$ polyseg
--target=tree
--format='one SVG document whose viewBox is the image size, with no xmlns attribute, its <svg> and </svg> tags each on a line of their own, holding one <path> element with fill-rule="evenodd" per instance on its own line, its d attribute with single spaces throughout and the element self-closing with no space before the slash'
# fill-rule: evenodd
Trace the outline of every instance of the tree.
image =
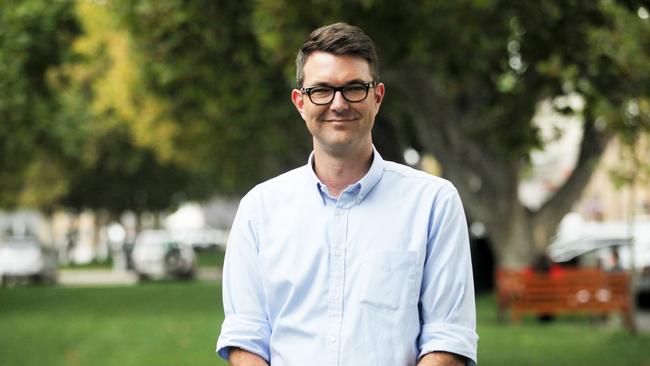
<svg viewBox="0 0 650 366">
<path fill-rule="evenodd" d="M 309 144 L 305 128 L 294 119 L 281 68 L 262 59 L 259 46 L 254 34 L 251 16 L 253 1 L 224 0 L 211 2 L 155 1 L 124 1 L 113 8 L 133 37 L 135 54 L 143 61 L 140 67 L 144 88 L 164 106 L 149 120 L 134 120 L 131 126 L 136 138 L 161 156 L 210 176 L 213 188 L 221 193 L 243 193 L 257 182 L 296 165 L 296 160 L 304 161 Z"/>
<path fill-rule="evenodd" d="M 650 24 L 636 14 L 642 2 L 628 1 L 548 0 L 515 2 L 496 0 L 474 1 L 421 1 L 394 3 L 386 1 L 312 2 L 279 0 L 261 3 L 256 10 L 255 30 L 268 58 L 279 64 L 290 65 L 293 54 L 309 31 L 320 25 L 342 20 L 363 27 L 377 43 L 388 93 L 382 112 L 388 121 L 399 121 L 398 128 L 401 134 L 392 144 L 406 144 L 433 154 L 441 164 L 444 173 L 458 188 L 471 218 L 486 225 L 499 266 L 518 267 L 531 263 L 549 241 L 560 220 L 583 190 L 607 142 L 615 131 L 628 131 L 625 109 L 631 101 L 648 100 L 650 47 Z M 571 94 L 579 94 L 585 101 L 583 110 L 573 110 L 568 106 L 558 107 L 561 112 L 582 117 L 584 131 L 577 165 L 564 185 L 536 211 L 526 207 L 518 200 L 518 185 L 532 150 L 544 148 L 539 132 L 532 120 L 539 103 Z"/>
<path fill-rule="evenodd" d="M 0 207 L 12 207 L 22 203 L 32 206 L 50 205 L 61 197 L 67 188 L 64 176 L 65 167 L 74 159 L 80 135 L 74 125 L 60 115 L 61 107 L 54 95 L 49 80 L 49 70 L 71 58 L 69 48 L 80 30 L 69 2 L 50 2 L 35 0 L 20 1 L 2 0 L 0 4 L 0 102 Z"/>
<path fill-rule="evenodd" d="M 19 1 L 1 0 L 0 19 L 3 31 L 0 35 L 0 169 L 0 207 L 25 206 L 49 210 L 62 206 L 80 209 L 104 210 L 116 215 L 126 210 L 141 212 L 147 210 L 158 211 L 179 203 L 181 199 L 203 198 L 210 192 L 206 184 L 206 177 L 153 154 L 152 149 L 137 142 L 129 126 L 133 120 L 150 120 L 162 103 L 138 87 L 137 58 L 130 53 L 128 33 L 116 26 L 117 22 L 103 6 L 89 2 L 58 1 L 53 3 L 39 0 Z"/>
<path fill-rule="evenodd" d="M 132 55 L 138 59 L 136 93 L 127 98 L 130 108 L 115 108 L 116 115 L 126 121 L 137 145 L 150 148 L 161 161 L 173 162 L 210 178 L 214 188 L 224 192 L 244 192 L 254 183 L 302 163 L 311 143 L 287 96 L 293 85 L 293 58 L 308 32 L 321 25 L 342 20 L 363 27 L 377 43 L 388 93 L 374 133 L 380 150 L 397 157 L 408 146 L 433 154 L 460 191 L 470 217 L 486 224 L 499 265 L 517 268 L 529 263 L 543 250 L 563 214 L 567 212 L 584 187 L 610 136 L 630 130 L 629 106 L 635 103 L 640 114 L 647 113 L 650 24 L 639 15 L 644 1 L 547 0 L 510 2 L 505 0 L 415 1 L 396 3 L 384 0 L 354 0 L 342 2 L 271 0 L 262 2 L 223 0 L 211 2 L 132 0 L 108 5 L 132 37 Z M 566 95 L 579 95 L 585 102 L 581 109 L 553 103 L 560 112 L 582 118 L 584 130 L 578 162 L 567 182 L 536 211 L 518 201 L 518 185 L 533 150 L 544 148 L 537 127 L 531 122 L 541 102 L 558 100 Z"/>
<path fill-rule="evenodd" d="M 63 206 L 78 209 L 90 209 L 101 212 L 106 212 L 115 217 L 128 210 L 140 213 L 147 211 L 157 212 L 174 206 L 186 199 L 198 199 L 206 197 L 210 191 L 203 177 L 170 160 L 155 155 L 151 148 L 138 143 L 130 126 L 141 120 L 150 121 L 156 113 L 147 112 L 159 110 L 162 103 L 139 86 L 141 81 L 138 74 L 139 60 L 131 51 L 129 34 L 122 29 L 113 15 L 104 5 L 87 2 L 78 2 L 75 10 L 84 33 L 72 45 L 77 59 L 62 65 L 53 71 L 54 84 L 69 119 L 73 120 L 85 132 L 77 165 L 66 172 L 69 183 L 66 193 L 59 202 Z"/>
</svg>

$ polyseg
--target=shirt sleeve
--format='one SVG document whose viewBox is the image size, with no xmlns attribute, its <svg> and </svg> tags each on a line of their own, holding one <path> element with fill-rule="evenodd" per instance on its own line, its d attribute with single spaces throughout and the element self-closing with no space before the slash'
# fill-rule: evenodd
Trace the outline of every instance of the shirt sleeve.
<svg viewBox="0 0 650 366">
<path fill-rule="evenodd" d="M 223 275 L 223 301 L 225 317 L 217 343 L 217 353 L 224 359 L 228 359 L 230 347 L 237 347 L 253 353 L 269 362 L 270 356 L 269 348 L 271 329 L 268 319 L 266 300 L 261 279 L 259 260 L 258 255 L 259 251 L 258 230 L 254 215 L 254 202 L 251 192 L 242 199 L 231 230 L 226 251 Z"/>
<path fill-rule="evenodd" d="M 420 296 L 420 309 L 421 329 L 418 341 L 419 357 L 434 351 L 445 351 L 465 356 L 469 361 L 469 365 L 476 365 L 478 336 L 476 332 L 476 316 L 473 279 L 467 225 L 461 201 L 455 189 L 451 187 L 450 191 L 445 192 L 434 203 L 430 218 L 427 252 L 423 272 Z"/>
</svg>

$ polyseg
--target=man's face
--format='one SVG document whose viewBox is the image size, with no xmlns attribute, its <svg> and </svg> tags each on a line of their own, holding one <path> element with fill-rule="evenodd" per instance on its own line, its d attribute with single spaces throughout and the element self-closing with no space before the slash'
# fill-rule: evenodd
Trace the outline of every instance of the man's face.
<svg viewBox="0 0 650 366">
<path fill-rule="evenodd" d="M 336 92 L 334 98 L 331 103 L 324 105 L 317 105 L 311 102 L 307 95 L 296 89 L 292 93 L 292 101 L 305 121 L 308 129 L 314 138 L 314 148 L 334 154 L 357 150 L 363 147 L 368 147 L 372 143 L 371 132 L 375 117 L 378 112 L 384 93 L 384 85 L 380 83 L 368 90 L 368 95 L 366 99 L 360 102 L 352 103 L 345 100 L 340 92 Z M 365 59 L 346 55 L 340 56 L 324 52 L 313 52 L 307 59 L 304 65 L 304 87 L 323 86 L 339 87 L 357 83 L 365 83 L 373 81 L 368 63 Z"/>
</svg>

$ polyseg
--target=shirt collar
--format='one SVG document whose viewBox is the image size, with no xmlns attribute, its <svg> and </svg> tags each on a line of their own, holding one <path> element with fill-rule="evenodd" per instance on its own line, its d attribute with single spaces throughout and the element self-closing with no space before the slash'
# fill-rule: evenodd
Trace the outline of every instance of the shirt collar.
<svg viewBox="0 0 650 366">
<path fill-rule="evenodd" d="M 373 145 L 373 160 L 369 170 L 364 177 L 354 184 L 350 185 L 344 192 L 352 192 L 356 194 L 355 204 L 360 203 L 376 185 L 380 180 L 382 176 L 384 168 L 384 160 Z M 308 159 L 307 167 L 309 172 L 310 184 L 315 188 L 322 199 L 324 206 L 328 197 L 327 187 L 324 185 L 316 175 L 314 171 L 314 153 L 313 150 Z"/>
</svg>

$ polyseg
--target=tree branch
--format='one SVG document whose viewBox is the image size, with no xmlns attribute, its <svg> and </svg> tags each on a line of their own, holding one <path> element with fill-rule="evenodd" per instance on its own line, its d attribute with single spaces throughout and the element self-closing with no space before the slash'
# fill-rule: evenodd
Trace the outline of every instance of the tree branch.
<svg viewBox="0 0 650 366">
<path fill-rule="evenodd" d="M 583 138 L 581 142 L 580 150 L 576 165 L 566 182 L 533 216 L 537 230 L 535 237 L 540 247 L 548 244 L 558 225 L 564 215 L 571 210 L 572 206 L 580 196 L 587 185 L 598 162 L 613 134 L 607 131 L 599 131 L 596 127 L 590 109 L 585 109 L 585 122 Z"/>
</svg>

